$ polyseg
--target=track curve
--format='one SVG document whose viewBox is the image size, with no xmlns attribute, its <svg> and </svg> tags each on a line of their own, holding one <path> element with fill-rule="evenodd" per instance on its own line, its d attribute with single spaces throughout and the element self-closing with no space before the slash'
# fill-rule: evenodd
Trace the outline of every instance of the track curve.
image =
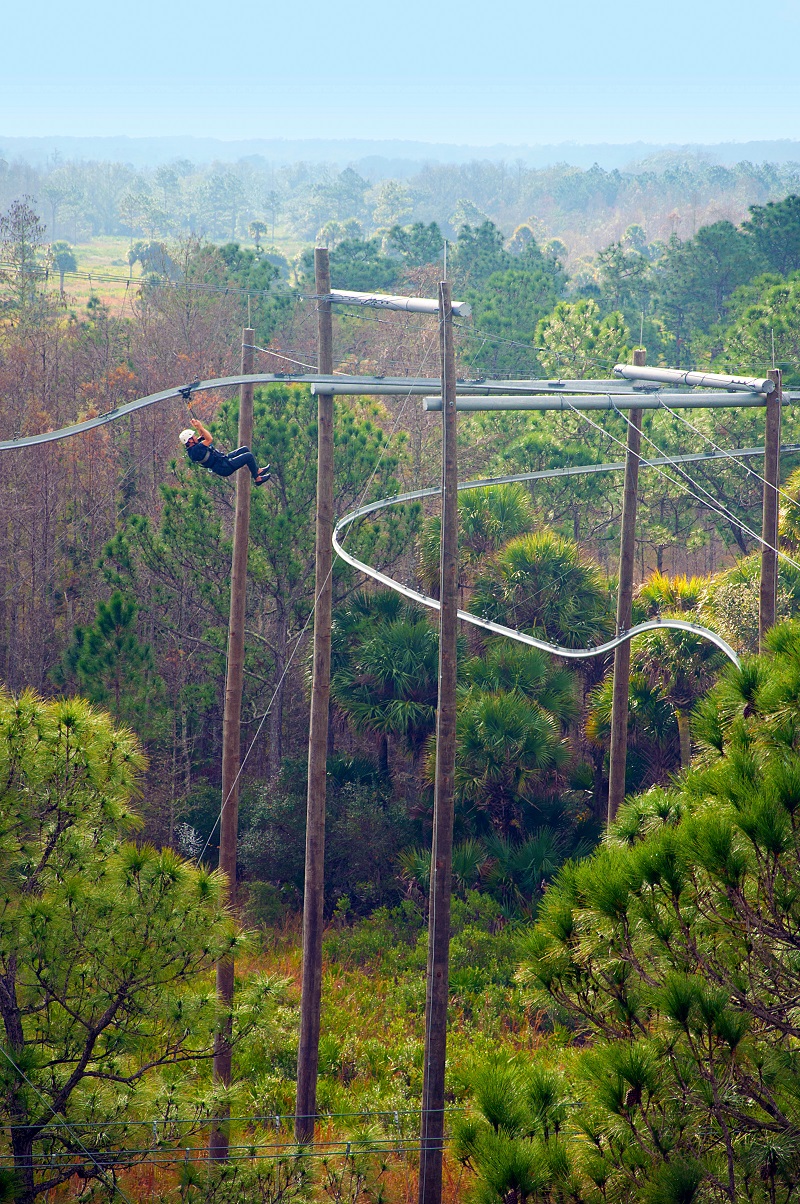
<svg viewBox="0 0 800 1204">
<path fill-rule="evenodd" d="M 221 378 L 214 378 L 168 389 L 131 401 L 95 417 L 65 427 L 35 435 L 0 441 L 0 451 L 14 450 L 60 440 L 74 436 L 109 423 L 138 410 L 154 404 L 183 396 L 188 387 L 193 395 L 199 392 L 237 386 L 243 383 L 266 384 L 327 383 L 327 378 L 314 374 L 308 375 L 252 374 L 244 376 L 240 375 Z M 334 381 L 341 378 L 331 376 L 329 380 Z"/>
<path fill-rule="evenodd" d="M 604 655 L 641 633 L 665 628 L 686 631 L 708 640 L 717 647 L 739 668 L 740 660 L 734 649 L 717 633 L 700 625 L 677 619 L 659 619 L 646 621 L 601 644 L 588 648 L 575 649 L 554 644 L 460 609 L 456 612 L 461 620 L 488 631 L 566 659 L 581 660 Z M 397 593 L 430 609 L 440 610 L 439 600 L 406 586 L 348 553 L 343 546 L 340 537 L 356 520 L 391 506 L 440 495 L 442 487 L 432 487 L 398 495 L 362 506 L 346 515 L 336 523 L 332 539 L 333 547 L 338 556 L 352 567 Z M 624 470 L 624 462 L 578 466 L 459 483 L 459 491 L 496 485 L 556 478 L 562 476 Z M 648 467 L 679 462 L 689 462 L 720 457 L 720 452 L 713 455 L 700 455 L 642 460 L 639 467 Z M 763 453 L 763 449 L 742 449 L 727 455 L 741 457 Z"/>
<path fill-rule="evenodd" d="M 16 450 L 69 438 L 107 424 L 145 407 L 186 395 L 187 387 L 191 394 L 249 383 L 258 384 L 306 384 L 319 386 L 330 383 L 340 385 L 347 383 L 348 377 L 314 374 L 274 374 L 264 373 L 213 378 L 163 390 L 124 404 L 102 414 L 56 430 L 0 441 L 0 451 Z M 688 631 L 708 640 L 716 646 L 738 667 L 741 663 L 734 649 L 718 634 L 699 625 L 676 619 L 653 620 L 640 624 L 604 643 L 590 648 L 574 649 L 556 645 L 466 611 L 458 610 L 459 619 L 489 631 L 567 659 L 585 659 L 603 655 L 642 632 L 664 628 Z M 439 601 L 401 583 L 349 554 L 340 543 L 340 536 L 352 523 L 369 514 L 393 505 L 435 496 L 441 493 L 441 487 L 432 487 L 399 495 L 360 507 L 338 520 L 333 535 L 333 547 L 339 557 L 365 575 L 408 598 L 431 609 L 440 610 Z M 502 484 L 624 470 L 624 462 L 613 462 L 604 464 L 583 465 L 466 482 L 459 485 L 459 490 Z M 641 461 L 641 468 L 729 457 L 741 458 L 763 455 L 763 447 L 736 450 L 726 453 L 695 454 Z M 784 445 L 784 451 L 799 451 L 799 445 Z"/>
</svg>

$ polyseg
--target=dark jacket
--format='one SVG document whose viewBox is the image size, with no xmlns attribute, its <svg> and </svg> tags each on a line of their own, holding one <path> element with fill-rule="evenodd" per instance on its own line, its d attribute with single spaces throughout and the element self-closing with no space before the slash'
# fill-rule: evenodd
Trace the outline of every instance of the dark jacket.
<svg viewBox="0 0 800 1204">
<path fill-rule="evenodd" d="M 199 442 L 190 447 L 186 446 L 186 451 L 189 457 L 192 461 L 200 464 L 212 471 L 225 461 L 225 456 L 214 447 L 213 443 L 209 446 Z"/>
</svg>

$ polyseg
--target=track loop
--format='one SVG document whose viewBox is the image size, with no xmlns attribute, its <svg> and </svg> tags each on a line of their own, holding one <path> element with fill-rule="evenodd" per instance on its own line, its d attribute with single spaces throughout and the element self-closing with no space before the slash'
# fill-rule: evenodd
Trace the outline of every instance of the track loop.
<svg viewBox="0 0 800 1204">
<path fill-rule="evenodd" d="M 466 611 L 458 610 L 458 618 L 488 631 L 566 659 L 581 660 L 604 655 L 643 632 L 666 628 L 686 631 L 706 639 L 717 647 L 739 668 L 741 664 L 737 653 L 724 639 L 711 629 L 679 619 L 655 619 L 637 625 L 608 641 L 594 647 L 578 649 L 556 645 Z M 440 495 L 441 487 L 432 487 L 399 495 L 360 507 L 339 520 L 333 534 L 333 547 L 338 556 L 352 567 L 390 589 L 415 602 L 434 610 L 440 610 L 440 601 L 407 586 L 351 555 L 343 546 L 340 537 L 351 524 L 361 518 L 391 506 Z M 495 485 L 546 479 L 561 476 L 607 471 L 619 471 L 624 465 L 615 463 L 604 465 L 589 465 L 466 482 L 459 485 L 459 490 L 489 487 Z M 643 468 L 658 461 L 642 461 Z"/>
</svg>

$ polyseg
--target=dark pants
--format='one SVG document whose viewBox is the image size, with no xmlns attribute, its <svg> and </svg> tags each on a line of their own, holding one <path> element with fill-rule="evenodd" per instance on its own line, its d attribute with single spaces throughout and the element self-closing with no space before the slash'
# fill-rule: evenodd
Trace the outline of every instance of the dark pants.
<svg viewBox="0 0 800 1204">
<path fill-rule="evenodd" d="M 248 467 L 254 480 L 258 474 L 258 463 L 248 447 L 242 447 L 224 456 L 224 461 L 212 470 L 218 475 L 226 478 L 243 467 Z"/>
</svg>

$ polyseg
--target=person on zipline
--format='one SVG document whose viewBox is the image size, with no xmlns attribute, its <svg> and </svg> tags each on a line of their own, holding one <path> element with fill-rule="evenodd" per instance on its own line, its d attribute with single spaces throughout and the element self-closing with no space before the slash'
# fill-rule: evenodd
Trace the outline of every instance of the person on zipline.
<svg viewBox="0 0 800 1204">
<path fill-rule="evenodd" d="M 269 464 L 259 469 L 255 457 L 248 447 L 244 446 L 226 454 L 214 447 L 212 435 L 201 421 L 191 418 L 193 429 L 184 429 L 179 436 L 181 443 L 185 446 L 187 454 L 192 461 L 200 464 L 220 477 L 228 477 L 243 467 L 248 467 L 256 487 L 262 485 L 270 479 Z"/>
</svg>

